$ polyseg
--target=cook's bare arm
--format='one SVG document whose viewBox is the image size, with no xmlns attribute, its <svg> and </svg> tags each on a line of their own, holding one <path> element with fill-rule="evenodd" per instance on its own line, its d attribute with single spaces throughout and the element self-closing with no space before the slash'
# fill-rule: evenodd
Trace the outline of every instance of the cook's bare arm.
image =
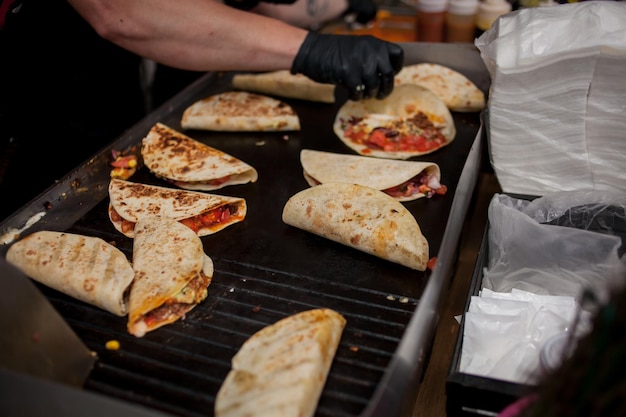
<svg viewBox="0 0 626 417">
<path fill-rule="evenodd" d="M 228 7 L 219 1 L 209 0 L 67 0 L 102 37 L 141 56 L 176 68 L 201 71 L 236 70 L 266 70 L 289 69 L 308 31 L 274 19 Z"/>
<path fill-rule="evenodd" d="M 290 5 L 261 2 L 251 11 L 265 16 L 272 17 L 299 27 L 311 27 L 319 25 L 339 17 L 347 10 L 349 5 L 347 0 L 297 0 Z"/>
</svg>

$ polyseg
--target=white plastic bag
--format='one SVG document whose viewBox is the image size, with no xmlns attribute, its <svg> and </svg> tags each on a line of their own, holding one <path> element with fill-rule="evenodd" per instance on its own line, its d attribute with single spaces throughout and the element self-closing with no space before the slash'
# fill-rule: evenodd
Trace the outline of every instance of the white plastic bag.
<svg viewBox="0 0 626 417">
<path fill-rule="evenodd" d="M 589 289 L 600 299 L 605 298 L 609 290 L 626 268 L 621 236 L 626 236 L 626 196 L 613 196 L 609 193 L 599 192 L 574 191 L 553 193 L 531 201 L 500 194 L 494 195 L 488 209 L 489 228 L 488 243 L 488 264 L 483 271 L 482 287 L 499 292 L 509 292 L 514 288 L 538 294 L 573 296 L 580 301 L 584 289 Z M 546 223 L 569 223 L 566 227 Z"/>
</svg>

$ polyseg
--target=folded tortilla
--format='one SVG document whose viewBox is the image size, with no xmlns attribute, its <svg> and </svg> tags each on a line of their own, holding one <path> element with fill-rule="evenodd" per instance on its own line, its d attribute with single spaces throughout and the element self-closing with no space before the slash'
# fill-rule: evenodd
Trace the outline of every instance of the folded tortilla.
<svg viewBox="0 0 626 417">
<path fill-rule="evenodd" d="M 303 149 L 300 154 L 300 158 L 303 169 L 303 174 L 308 184 L 312 186 L 322 183 L 335 182 L 341 182 L 364 185 L 380 190 L 402 202 L 415 200 L 424 197 L 431 197 L 435 194 L 445 194 L 447 188 L 440 183 L 441 176 L 439 166 L 432 162 L 409 161 L 375 158 L 356 155 L 334 153 L 307 149 Z"/>
<path fill-rule="evenodd" d="M 161 123 L 156 123 L 142 141 L 141 153 L 146 167 L 155 175 L 181 188 L 192 190 L 212 191 L 231 185 L 243 184 L 257 181 L 258 175 L 256 169 L 244 162 L 220 150 L 211 147 L 169 127 Z"/>
<path fill-rule="evenodd" d="M 158 216 L 141 217 L 136 224 L 133 245 L 133 268 L 135 275 L 129 296 L 129 314 L 127 326 L 128 332 L 137 337 L 143 337 L 146 333 L 179 320 L 206 298 L 208 294 L 208 288 L 213 276 L 213 261 L 204 253 L 202 241 L 191 229 L 170 218 Z"/>
<path fill-rule="evenodd" d="M 241 132 L 296 131 L 300 130 L 300 120 L 294 109 L 287 103 L 269 96 L 245 91 L 227 91 L 229 92 L 218 93 L 197 101 L 184 110 L 181 120 L 181 128 L 186 129 L 194 129 L 218 131 L 232 131 Z"/>
<path fill-rule="evenodd" d="M 343 143 L 360 155 L 392 159 L 406 159 L 434 152 L 451 143 L 456 135 L 456 127 L 452 115 L 443 100 L 433 92 L 425 87 L 412 84 L 404 84 L 395 87 L 389 96 L 381 100 L 374 98 L 357 101 L 347 100 L 338 111 L 333 126 L 333 130 Z"/>
<path fill-rule="evenodd" d="M 124 316 L 128 311 L 128 291 L 135 274 L 130 263 L 123 252 L 100 238 L 53 231 L 40 231 L 31 234 L 13 244 L 8 250 L 6 256 L 7 261 L 19 269 L 32 279 L 67 295 L 117 315 Z"/>
<path fill-rule="evenodd" d="M 177 189 L 132 182 L 119 179 L 111 179 L 109 187 L 109 218 L 116 229 L 128 237 L 134 238 L 134 226 L 140 217 L 159 215 L 169 217 L 182 223 L 189 227 L 200 236 L 204 236 L 215 233 L 233 224 L 243 221 L 247 212 L 246 201 L 242 198 Z"/>
<path fill-rule="evenodd" d="M 301 191 L 291 197 L 283 208 L 282 218 L 285 223 L 389 261 L 422 271 L 426 269 L 429 253 L 429 245 L 413 215 L 397 200 L 381 191 L 363 185 L 344 183 L 324 183 Z"/>
<path fill-rule="evenodd" d="M 395 85 L 408 84 L 415 84 L 423 86 L 431 90 L 441 98 L 450 110 L 460 112 L 476 112 L 482 110 L 485 106 L 485 95 L 475 84 L 464 75 L 448 67 L 442 65 L 431 63 L 421 63 L 403 67 L 394 79 Z"/>
<path fill-rule="evenodd" d="M 293 74 L 288 70 L 279 70 L 261 73 L 239 74 L 234 75 L 232 81 L 232 86 L 237 89 L 278 96 L 325 103 L 335 103 L 335 84 L 325 84 L 314 81 L 302 74 Z"/>
<path fill-rule="evenodd" d="M 311 417 L 315 414 L 316 408 L 337 350 L 346 321 L 342 314 L 324 307 L 305 311 L 286 317 L 258 331 L 245 342 L 232 360 L 232 368 L 225 379 L 217 395 L 215 403 L 215 417 L 271 416 L 276 417 Z"/>
</svg>

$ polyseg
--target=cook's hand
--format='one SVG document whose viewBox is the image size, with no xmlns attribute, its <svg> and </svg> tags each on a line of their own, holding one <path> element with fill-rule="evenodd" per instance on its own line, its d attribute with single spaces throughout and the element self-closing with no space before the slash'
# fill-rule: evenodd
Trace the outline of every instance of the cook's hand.
<svg viewBox="0 0 626 417">
<path fill-rule="evenodd" d="M 282 4 L 293 4 L 298 0 L 224 0 L 224 4 L 228 5 L 228 6 L 243 10 L 249 10 L 255 7 L 261 2 L 267 3 Z"/>
<path fill-rule="evenodd" d="M 355 15 L 355 21 L 362 24 L 366 24 L 375 18 L 378 10 L 377 4 L 372 0 L 349 0 L 348 3 L 349 4 L 348 9 L 344 12 L 344 16 L 349 15 Z"/>
<path fill-rule="evenodd" d="M 347 88 L 350 100 L 358 100 L 375 97 L 381 99 L 389 95 L 394 88 L 394 77 L 402 67 L 404 54 L 401 47 L 393 43 L 387 42 L 370 35 L 346 35 L 324 34 L 309 32 L 299 50 L 292 65 L 291 74 L 301 73 L 318 82 L 337 84 Z"/>
</svg>

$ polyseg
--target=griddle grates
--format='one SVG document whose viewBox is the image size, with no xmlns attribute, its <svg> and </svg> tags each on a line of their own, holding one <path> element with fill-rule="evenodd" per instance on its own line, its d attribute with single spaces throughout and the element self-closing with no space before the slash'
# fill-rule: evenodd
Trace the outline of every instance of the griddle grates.
<svg viewBox="0 0 626 417">
<path fill-rule="evenodd" d="M 347 324 L 317 410 L 317 416 L 357 416 L 364 410 L 373 395 L 415 309 L 417 300 L 411 299 L 401 301 L 399 296 L 318 277 L 290 274 L 229 261 L 214 259 L 215 271 L 207 299 L 188 314 L 185 319 L 149 333 L 140 339 L 126 332 L 126 317 L 118 317 L 49 289 L 41 288 L 86 345 L 98 354 L 98 360 L 85 385 L 86 389 L 122 400 L 179 416 L 212 416 L 215 398 L 223 380 L 230 369 L 230 360 L 244 341 L 259 329 L 289 315 L 311 308 L 330 307 L 346 316 Z M 120 350 L 106 350 L 105 345 L 108 340 L 120 341 Z"/>
</svg>

